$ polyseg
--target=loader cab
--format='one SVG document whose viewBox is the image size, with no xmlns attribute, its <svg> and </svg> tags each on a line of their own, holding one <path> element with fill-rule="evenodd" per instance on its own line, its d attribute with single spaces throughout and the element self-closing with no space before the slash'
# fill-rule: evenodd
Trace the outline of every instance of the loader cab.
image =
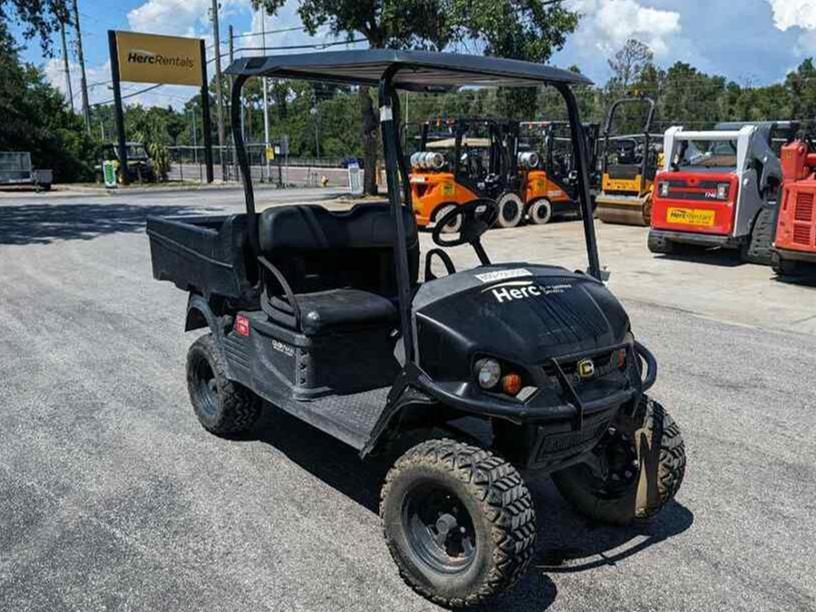
<svg viewBox="0 0 816 612">
<path fill-rule="evenodd" d="M 784 138 L 788 126 L 784 125 L 777 129 L 774 123 L 756 124 L 725 124 L 726 129 L 707 131 L 687 131 L 680 127 L 671 127 L 665 135 L 666 162 L 656 179 L 649 244 L 653 252 L 672 252 L 680 244 L 739 249 L 744 261 L 770 264 L 770 249 L 774 231 L 777 191 L 782 178 L 780 161 L 773 147 L 775 139 Z"/>
<path fill-rule="evenodd" d="M 596 199 L 596 216 L 606 223 L 619 223 L 637 225 L 648 225 L 651 213 L 651 197 L 654 178 L 660 158 L 661 149 L 660 136 L 651 133 L 655 114 L 655 103 L 651 98 L 641 96 L 620 99 L 611 106 L 605 124 L 603 134 L 603 149 L 601 155 L 601 190 Z"/>
</svg>

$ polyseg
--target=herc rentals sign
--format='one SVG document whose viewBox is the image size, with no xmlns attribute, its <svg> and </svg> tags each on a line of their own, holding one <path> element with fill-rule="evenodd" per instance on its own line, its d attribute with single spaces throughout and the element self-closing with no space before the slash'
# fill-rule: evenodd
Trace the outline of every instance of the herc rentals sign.
<svg viewBox="0 0 816 612">
<path fill-rule="evenodd" d="M 127 32 L 116 32 L 117 51 L 120 76 L 121 81 L 202 86 L 202 68 L 201 43 L 199 39 Z"/>
</svg>

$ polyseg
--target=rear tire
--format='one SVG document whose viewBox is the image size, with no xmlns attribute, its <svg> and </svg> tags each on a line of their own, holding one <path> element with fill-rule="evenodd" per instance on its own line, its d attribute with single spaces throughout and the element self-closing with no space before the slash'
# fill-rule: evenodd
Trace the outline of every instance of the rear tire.
<svg viewBox="0 0 816 612">
<path fill-rule="evenodd" d="M 476 605 L 513 585 L 525 571 L 533 555 L 535 538 L 535 516 L 531 497 L 520 475 L 512 465 L 484 449 L 449 439 L 436 439 L 423 442 L 406 452 L 389 471 L 381 495 L 380 514 L 389 550 L 405 582 L 423 597 L 446 607 L 460 607 Z"/>
<path fill-rule="evenodd" d="M 531 223 L 539 225 L 544 225 L 551 221 L 553 216 L 553 210 L 552 203 L 546 198 L 540 198 L 533 201 L 528 208 L 528 218 Z"/>
<path fill-rule="evenodd" d="M 188 389 L 194 412 L 204 428 L 217 435 L 235 434 L 249 429 L 259 417 L 261 406 L 260 399 L 247 388 L 227 378 L 225 365 L 210 333 L 198 339 L 189 349 L 187 359 L 187 377 Z"/>
<path fill-rule="evenodd" d="M 677 250 L 677 243 L 674 242 L 664 237 L 657 235 L 650 231 L 648 235 L 648 240 L 647 242 L 649 251 L 656 254 L 674 254 Z"/>
<path fill-rule="evenodd" d="M 593 451 L 594 455 L 604 457 L 606 468 L 604 478 L 594 474 L 587 463 L 576 464 L 553 474 L 552 478 L 561 495 L 580 513 L 595 521 L 621 526 L 627 525 L 638 519 L 648 519 L 654 517 L 674 498 L 682 483 L 685 474 L 686 460 L 683 438 L 677 425 L 660 404 L 644 396 L 634 416 L 620 415 L 602 441 Z M 651 455 L 644 445 L 644 437 L 648 440 L 652 450 Z M 646 493 L 638 500 L 638 491 L 643 486 Z M 641 451 L 637 451 L 639 435 Z"/>
<path fill-rule="evenodd" d="M 516 193 L 508 192 L 500 196 L 497 202 L 498 206 L 498 213 L 497 226 L 504 228 L 510 228 L 518 226 L 523 219 L 524 211 L 524 204 L 521 199 Z"/>
<path fill-rule="evenodd" d="M 747 243 L 741 246 L 740 255 L 743 262 L 764 265 L 771 265 L 772 261 L 771 257 L 774 237 L 775 235 L 775 213 L 774 209 L 764 208 L 758 214 L 755 220 L 751 234 Z"/>
</svg>

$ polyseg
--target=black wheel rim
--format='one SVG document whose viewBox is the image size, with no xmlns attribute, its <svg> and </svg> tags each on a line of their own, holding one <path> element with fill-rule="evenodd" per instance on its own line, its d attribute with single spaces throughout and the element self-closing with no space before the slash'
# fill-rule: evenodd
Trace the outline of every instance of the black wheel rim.
<svg viewBox="0 0 816 612">
<path fill-rule="evenodd" d="M 505 202 L 502 208 L 502 215 L 506 222 L 511 222 L 517 217 L 519 210 L 518 204 L 513 200 L 509 200 Z"/>
<path fill-rule="evenodd" d="M 213 416 L 217 414 L 218 400 L 218 390 L 215 375 L 211 366 L 206 359 L 201 358 L 197 359 L 193 369 L 194 381 L 194 390 L 199 408 L 202 412 L 208 416 Z"/>
<path fill-rule="evenodd" d="M 607 433 L 603 443 L 596 450 L 600 464 L 604 467 L 602 476 L 593 473 L 589 477 L 589 486 L 594 495 L 602 499 L 619 499 L 633 490 L 637 485 L 640 473 L 640 468 L 634 436 L 611 428 Z"/>
<path fill-rule="evenodd" d="M 444 574 L 454 574 L 464 572 L 474 562 L 477 547 L 476 534 L 470 514 L 462 502 L 451 489 L 435 484 L 426 484 L 414 488 L 406 497 L 403 507 L 402 520 L 412 555 L 424 565 L 436 572 Z"/>
</svg>

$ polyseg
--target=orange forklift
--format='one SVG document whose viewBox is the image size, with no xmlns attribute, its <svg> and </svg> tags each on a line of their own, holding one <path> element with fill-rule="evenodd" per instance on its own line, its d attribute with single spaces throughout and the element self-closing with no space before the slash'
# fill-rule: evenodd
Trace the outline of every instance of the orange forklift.
<svg viewBox="0 0 816 612">
<path fill-rule="evenodd" d="M 563 121 L 520 122 L 519 152 L 516 156 L 521 180 L 520 194 L 525 204 L 527 218 L 531 223 L 545 224 L 555 216 L 566 214 L 578 214 L 576 185 L 577 177 L 575 162 L 575 152 L 572 147 L 568 123 Z M 590 182 L 595 185 L 599 124 L 584 124 L 583 129 L 590 166 Z"/>
<path fill-rule="evenodd" d="M 808 267 L 810 272 L 816 271 L 816 194 L 816 140 L 812 134 L 808 136 L 801 135 L 793 142 L 782 147 L 781 160 L 783 179 L 774 246 L 771 256 L 771 261 L 774 272 L 781 276 L 796 275 Z"/>
<path fill-rule="evenodd" d="M 451 209 L 482 198 L 494 199 L 498 205 L 497 226 L 507 228 L 518 226 L 525 218 L 536 224 L 545 224 L 558 215 L 578 212 L 573 150 L 561 141 L 571 142 L 569 136 L 560 135 L 557 128 L 569 125 L 564 122 L 541 122 L 522 124 L 516 121 L 481 118 L 460 118 L 443 125 L 439 122 L 427 122 L 422 125 L 419 150 L 410 156 L 411 175 L 410 180 L 417 224 L 422 227 L 430 225 Z M 599 126 L 587 123 L 584 132 L 593 169 L 597 165 L 597 146 Z M 521 137 L 521 125 L 539 127 L 539 138 Z M 445 231 L 457 231 L 456 226 Z"/>
<path fill-rule="evenodd" d="M 488 118 L 460 118 L 438 127 L 442 127 L 431 133 L 431 127 L 437 127 L 436 122 L 425 122 L 422 126 L 419 150 L 410 156 L 410 182 L 416 222 L 421 227 L 427 227 L 456 207 L 484 198 L 502 202 L 504 193 L 512 190 L 512 183 L 517 173 L 506 142 L 508 129 L 497 120 Z M 524 210 L 511 201 L 505 203 L 504 210 L 500 209 L 498 224 L 504 227 L 512 227 L 521 221 Z M 449 227 L 446 231 L 458 231 L 458 227 Z M 457 217 L 454 223 L 461 221 L 461 217 Z"/>
</svg>

